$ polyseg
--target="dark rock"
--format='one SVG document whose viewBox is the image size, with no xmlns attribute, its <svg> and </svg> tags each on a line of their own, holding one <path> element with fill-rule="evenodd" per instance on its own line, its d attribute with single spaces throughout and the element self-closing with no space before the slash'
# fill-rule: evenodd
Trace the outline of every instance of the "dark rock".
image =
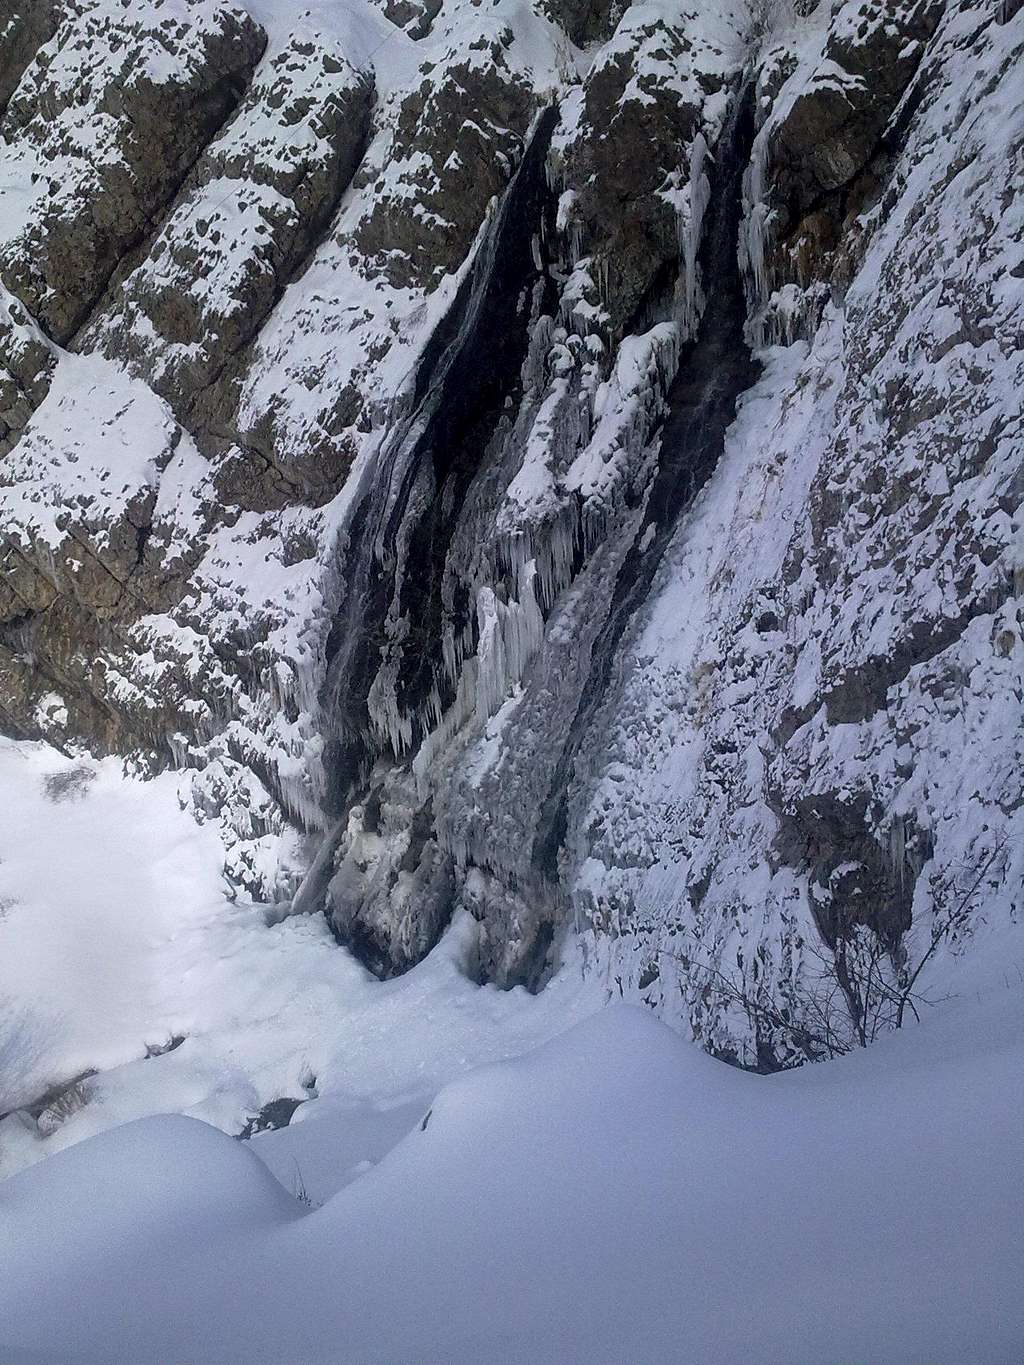
<svg viewBox="0 0 1024 1365">
<path fill-rule="evenodd" d="M 14 0 L 7 10 L 6 18 L 0 19 L 0 118 L 25 72 L 39 49 L 53 37 L 60 21 L 61 0 Z"/>
<path fill-rule="evenodd" d="M 270 1101 L 262 1107 L 258 1114 L 249 1118 L 243 1128 L 236 1136 L 241 1140 L 247 1140 L 259 1133 L 281 1129 L 289 1125 L 296 1109 L 310 1097 L 298 1098 L 283 1097 Z"/>
</svg>

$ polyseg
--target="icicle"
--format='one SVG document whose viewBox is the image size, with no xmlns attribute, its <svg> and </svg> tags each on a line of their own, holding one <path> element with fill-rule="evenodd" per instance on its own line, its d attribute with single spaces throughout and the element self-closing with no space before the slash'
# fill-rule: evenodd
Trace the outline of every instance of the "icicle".
<svg viewBox="0 0 1024 1365">
<path fill-rule="evenodd" d="M 450 682 L 454 681 L 458 675 L 463 653 L 462 639 L 457 640 L 450 625 L 446 625 L 442 639 L 442 664 L 446 680 Z"/>
<path fill-rule="evenodd" d="M 420 801 L 424 801 L 429 793 L 432 772 L 439 757 L 474 714 L 476 704 L 478 669 L 477 659 L 473 657 L 467 659 L 460 675 L 454 703 L 444 715 L 438 725 L 426 735 L 411 764 Z"/>
<path fill-rule="evenodd" d="M 186 737 L 179 733 L 174 733 L 167 737 L 168 746 L 171 752 L 172 764 L 176 770 L 181 770 L 188 766 L 190 753 Z"/>
<path fill-rule="evenodd" d="M 378 734 L 385 740 L 393 755 L 398 758 L 411 747 L 413 736 L 412 718 L 400 712 L 391 669 L 386 674 L 383 669 L 375 680 L 367 697 L 367 709 L 371 725 Z"/>
<path fill-rule="evenodd" d="M 893 879 L 899 886 L 901 890 L 905 887 L 907 876 L 907 818 L 902 816 L 895 816 L 892 821 L 889 833 L 889 854 L 890 868 Z"/>
<path fill-rule="evenodd" d="M 763 129 L 754 140 L 750 161 L 743 178 L 743 193 L 745 216 L 740 236 L 741 253 L 753 294 L 753 311 L 760 311 L 767 302 L 770 290 L 766 259 L 767 248 L 770 244 L 770 230 L 776 216 L 765 198 L 768 163 L 768 142 L 767 129 Z"/>
<path fill-rule="evenodd" d="M 536 562 L 532 559 L 520 569 L 518 577 L 518 599 L 503 604 L 488 585 L 479 589 L 477 603 L 479 629 L 476 713 L 478 722 L 483 725 L 499 708 L 521 680 L 527 665 L 543 642 L 544 619 L 536 599 L 534 586 L 537 576 Z"/>
<path fill-rule="evenodd" d="M 303 879 L 293 899 L 289 915 L 300 915 L 318 911 L 323 908 L 323 899 L 333 866 L 335 854 L 346 833 L 351 815 L 339 820 L 323 840 L 311 867 Z"/>
<path fill-rule="evenodd" d="M 684 337 L 689 338 L 695 335 L 703 305 L 703 294 L 698 276 L 698 255 L 705 213 L 710 202 L 711 188 L 705 166 L 710 154 L 703 132 L 698 132 L 690 146 L 689 161 L 688 210 L 681 249 L 684 261 L 684 289 L 682 327 Z"/>
</svg>

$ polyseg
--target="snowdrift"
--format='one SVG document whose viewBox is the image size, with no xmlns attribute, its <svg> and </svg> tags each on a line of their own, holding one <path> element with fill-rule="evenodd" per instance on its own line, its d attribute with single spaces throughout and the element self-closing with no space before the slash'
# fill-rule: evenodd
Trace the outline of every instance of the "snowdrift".
<svg viewBox="0 0 1024 1365">
<path fill-rule="evenodd" d="M 90 1139 L 0 1185 L 0 1320 L 10 1358 L 95 1362 L 540 1361 L 1016 1361 L 1023 1341 L 1020 1146 L 1024 1033 L 1018 1001 L 1005 991 L 979 1006 L 955 1008 L 856 1057 L 771 1078 L 754 1077 L 717 1063 L 639 1010 L 613 1005 L 525 1058 L 476 1071 L 446 1087 L 390 1156 L 319 1208 L 307 1212 L 277 1185 L 245 1145 L 190 1119 L 151 1118 Z M 309 1145 L 319 1125 L 299 1124 Z"/>
</svg>

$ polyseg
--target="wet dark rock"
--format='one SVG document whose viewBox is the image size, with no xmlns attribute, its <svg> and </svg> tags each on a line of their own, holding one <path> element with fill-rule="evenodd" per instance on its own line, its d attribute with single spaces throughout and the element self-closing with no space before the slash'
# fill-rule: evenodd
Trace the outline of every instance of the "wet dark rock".
<svg viewBox="0 0 1024 1365">
<path fill-rule="evenodd" d="M 809 894 L 817 925 L 826 943 L 833 946 L 860 925 L 871 929 L 893 951 L 910 925 L 916 878 L 933 851 L 931 836 L 909 819 L 898 820 L 898 827 L 886 837 L 869 816 L 870 798 L 865 793 L 846 798 L 825 793 L 806 797 L 778 809 L 780 824 L 774 847 L 779 861 L 809 874 Z"/>
<path fill-rule="evenodd" d="M 0 289 L 0 419 L 0 459 L 18 441 L 33 412 L 45 398 L 56 361 L 53 349 L 35 326 L 19 301 Z"/>
<path fill-rule="evenodd" d="M 846 4 L 837 9 L 816 70 L 772 123 L 766 152 L 765 178 L 774 215 L 766 270 L 775 287 L 793 281 L 803 288 L 822 281 L 842 292 L 851 279 L 860 242 L 855 220 L 879 200 L 890 173 L 897 138 L 890 121 L 916 75 L 927 42 L 936 29 L 943 8 L 937 0 L 872 0 L 865 4 Z M 762 118 L 794 69 L 784 54 L 769 53 L 760 86 Z"/>
<path fill-rule="evenodd" d="M 570 784 L 579 748 L 607 697 L 613 664 L 621 639 L 647 597 L 661 559 L 682 518 L 711 475 L 724 448 L 725 434 L 735 415 L 737 398 L 756 381 L 758 370 L 743 335 L 746 318 L 745 293 L 737 254 L 742 211 L 742 180 L 753 136 L 753 90 L 748 86 L 734 95 L 733 111 L 716 148 L 717 164 L 711 188 L 712 204 L 705 226 L 699 260 L 704 279 L 715 281 L 715 292 L 705 309 L 695 339 L 683 348 L 675 376 L 666 396 L 666 415 L 659 434 L 658 464 L 632 544 L 619 569 L 606 619 L 590 650 L 590 666 L 577 709 L 551 782 L 534 845 L 534 865 L 549 877 L 557 878 L 559 853 L 565 838 Z"/>
<path fill-rule="evenodd" d="M 262 1107 L 258 1114 L 248 1119 L 244 1127 L 236 1136 L 241 1140 L 247 1140 L 260 1133 L 288 1127 L 297 1108 L 310 1097 L 305 1096 L 301 1098 L 283 1097 L 270 1101 Z"/>
<path fill-rule="evenodd" d="M 685 22 L 652 17 L 635 45 L 619 49 L 595 65 L 584 86 L 583 116 L 577 134 L 564 149 L 563 179 L 578 195 L 572 212 L 580 230 L 580 254 L 598 253 L 606 276 L 603 297 L 613 335 L 621 335 L 659 272 L 677 259 L 679 246 L 676 216 L 671 204 L 661 194 L 667 167 L 674 167 L 700 127 L 702 100 L 726 83 L 711 75 L 688 96 L 671 77 L 674 69 L 684 70 L 693 56 L 693 34 Z M 657 51 L 662 61 L 652 71 L 647 68 L 648 49 Z"/>
<path fill-rule="evenodd" d="M 156 1044 L 147 1044 L 145 1050 L 145 1059 L 151 1059 L 165 1055 L 176 1050 L 185 1042 L 185 1034 L 173 1034 L 165 1042 Z"/>
<path fill-rule="evenodd" d="M 57 1082 L 27 1103 L 0 1115 L 0 1120 L 7 1118 L 10 1113 L 17 1113 L 27 1118 L 39 1137 L 47 1137 L 53 1134 L 64 1122 L 89 1103 L 94 1089 L 88 1082 L 97 1075 L 96 1069 L 86 1069 L 71 1079 Z"/>
<path fill-rule="evenodd" d="M 542 8 L 552 19 L 562 27 L 574 43 L 581 45 L 607 39 L 614 31 L 616 25 L 628 6 L 630 0 L 542 0 Z"/>
<path fill-rule="evenodd" d="M 424 38 L 429 34 L 434 20 L 442 7 L 442 0 L 383 0 L 383 7 L 386 17 L 397 26 L 405 29 L 411 37 L 417 40 Z"/>
</svg>

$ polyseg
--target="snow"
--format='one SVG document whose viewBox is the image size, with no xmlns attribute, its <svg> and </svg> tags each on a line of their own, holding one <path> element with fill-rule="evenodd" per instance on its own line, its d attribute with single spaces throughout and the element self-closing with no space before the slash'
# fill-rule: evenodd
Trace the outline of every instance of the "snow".
<svg viewBox="0 0 1024 1365">
<path fill-rule="evenodd" d="M 741 35 L 746 20 L 745 7 L 739 0 L 728 0 L 714 7 L 679 5 L 678 0 L 642 0 L 627 7 L 611 39 L 602 47 L 591 68 L 592 75 L 625 59 L 636 69 L 623 93 L 623 102 L 655 103 L 650 87 L 656 84 L 676 94 L 681 100 L 699 108 L 707 96 L 701 85 L 701 76 L 708 70 L 727 68 L 741 60 Z M 717 101 L 710 101 L 720 119 L 724 115 L 728 99 L 723 93 Z"/>
<path fill-rule="evenodd" d="M 716 1062 L 642 1011 L 619 1003 L 571 963 L 537 998 L 472 982 L 475 925 L 463 914 L 427 960 L 394 982 L 376 982 L 331 940 L 319 916 L 275 918 L 265 907 L 229 902 L 220 883 L 220 840 L 181 808 L 175 774 L 142 782 L 113 760 L 72 759 L 42 745 L 0 741 L 6 819 L 0 827 L 0 1111 L 29 1104 L 52 1085 L 86 1073 L 73 1104 L 53 1099 L 36 1123 L 21 1109 L 0 1126 L 0 1218 L 0 1359 L 101 1365 L 191 1362 L 492 1362 L 751 1361 L 1012 1362 L 1020 1357 L 1023 1185 L 1018 1143 L 1024 1114 L 1024 1018 L 1019 987 L 1024 948 L 1020 931 L 990 934 L 963 963 L 944 959 L 940 981 L 952 997 L 868 1051 L 767 1078 Z M 289 1126 L 240 1142 L 230 1138 L 272 1098 L 303 1099 Z"/>
<path fill-rule="evenodd" d="M 846 299 L 816 304 L 810 342 L 792 341 L 807 319 L 807 297 L 794 287 L 777 293 L 753 335 L 793 343 L 761 348 L 762 380 L 744 396 L 719 466 L 682 525 L 620 659 L 621 689 L 607 709 L 612 732 L 593 739 L 596 775 L 582 798 L 573 850 L 577 897 L 595 924 L 594 957 L 627 994 L 689 1024 L 708 1045 L 756 1059 L 744 1011 L 707 1003 L 707 977 L 677 965 L 679 955 L 745 976 L 747 988 L 780 999 L 801 979 L 803 946 L 818 941 L 803 870 L 776 862 L 780 821 L 799 801 L 868 801 L 880 854 L 904 836 L 908 818 L 931 838 L 932 862 L 918 866 L 909 955 L 927 944 L 940 907 L 963 896 L 995 845 L 1005 847 L 972 903 L 972 931 L 955 947 L 963 962 L 1013 932 L 1024 898 L 1022 875 L 1020 599 L 1011 577 L 1022 538 L 1004 511 L 1019 501 L 1021 352 L 1020 207 L 1005 191 L 1007 164 L 1020 165 L 1021 128 L 1020 35 L 981 22 L 972 6 L 951 5 L 929 50 L 929 92 L 906 136 L 887 202 L 876 209 Z M 831 698 L 878 667 L 882 684 L 862 715 L 832 717 Z M 782 110 L 809 79 L 825 34 L 809 23 L 795 73 L 777 99 Z M 762 129 L 748 174 L 747 207 L 763 200 L 767 132 Z M 614 942 L 602 931 L 609 923 L 624 930 Z M 906 650 L 907 674 L 892 665 Z"/>
<path fill-rule="evenodd" d="M 505 0 L 487 10 L 472 6 L 444 8 L 428 37 L 416 43 L 364 0 L 341 4 L 324 0 L 302 21 L 332 35 L 353 65 L 372 71 L 377 100 L 374 130 L 357 185 L 343 200 L 331 234 L 316 253 L 308 271 L 287 290 L 261 335 L 255 367 L 243 390 L 239 419 L 252 431 L 271 418 L 280 443 L 297 447 L 331 439 L 332 405 L 349 388 L 356 389 L 375 418 L 390 416 L 407 399 L 419 354 L 449 306 L 474 256 L 451 260 L 430 282 L 398 287 L 388 277 L 388 232 L 374 255 L 364 255 L 359 236 L 384 205 L 392 219 L 430 222 L 437 192 L 446 188 L 453 162 L 437 167 L 422 148 L 405 144 L 397 126 L 406 105 L 425 126 L 438 117 L 433 107 L 419 105 L 420 92 L 432 99 L 446 89 L 449 97 L 481 73 L 525 94 L 537 105 L 576 76 L 577 55 L 555 26 L 525 6 Z M 295 19 L 293 6 L 278 0 L 255 0 L 249 11 L 268 31 L 272 50 L 283 41 Z M 519 146 L 519 130 L 491 127 L 483 138 L 487 158 L 500 161 Z"/>
<path fill-rule="evenodd" d="M 1 1185 L 0 1316 L 9 1346 L 48 1360 L 162 1362 L 354 1361 L 539 1362 L 825 1360 L 1015 1362 L 1024 1325 L 1020 1294 L 1022 1182 L 1018 1152 L 1024 1031 L 1018 998 L 1005 991 L 842 1061 L 766 1079 L 731 1070 L 674 1036 L 648 1013 L 613 1005 L 527 1057 L 474 1071 L 444 1088 L 429 1107 L 381 1115 L 392 1136 L 409 1129 L 385 1158 L 313 1210 L 288 1199 L 242 1145 L 185 1118 L 151 1118 L 95 1139 Z M 295 1161 L 346 1164 L 367 1142 L 336 1143 L 342 1126 L 311 1121 L 296 1128 Z M 275 1135 L 274 1165 L 286 1176 L 288 1128 Z"/>
</svg>

